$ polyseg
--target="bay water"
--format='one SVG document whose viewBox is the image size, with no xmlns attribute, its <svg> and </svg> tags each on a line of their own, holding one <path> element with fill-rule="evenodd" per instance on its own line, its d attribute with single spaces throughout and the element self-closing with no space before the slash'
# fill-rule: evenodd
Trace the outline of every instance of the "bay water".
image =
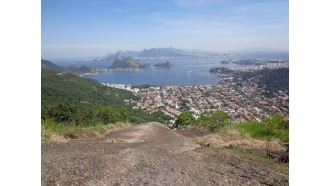
<svg viewBox="0 0 330 186">
<path fill-rule="evenodd" d="M 209 70 L 214 67 L 246 67 L 249 65 L 238 65 L 234 63 L 222 64 L 221 61 L 226 59 L 212 58 L 177 58 L 173 59 L 166 59 L 138 60 L 142 64 L 148 63 L 149 64 L 163 63 L 167 61 L 175 65 L 171 68 L 159 68 L 141 69 L 134 71 L 107 71 L 102 73 L 94 74 L 86 74 L 81 77 L 94 79 L 101 83 L 122 84 L 129 84 L 133 86 L 144 85 L 173 86 L 182 86 L 205 85 L 214 85 L 219 82 L 219 78 L 215 75 L 210 73 Z M 88 59 L 79 61 L 71 59 L 64 60 L 50 60 L 54 63 L 62 67 L 66 67 L 72 64 L 92 66 L 96 68 L 106 68 L 110 66 L 113 62 L 100 62 L 89 60 Z"/>
</svg>

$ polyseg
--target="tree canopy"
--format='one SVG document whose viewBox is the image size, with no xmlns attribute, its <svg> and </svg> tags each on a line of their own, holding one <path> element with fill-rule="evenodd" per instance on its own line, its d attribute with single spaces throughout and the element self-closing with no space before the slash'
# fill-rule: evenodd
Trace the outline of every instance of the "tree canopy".
<svg viewBox="0 0 330 186">
<path fill-rule="evenodd" d="M 182 125 L 180 126 L 184 125 L 191 124 L 195 119 L 191 112 L 187 111 L 182 111 L 184 112 L 181 112 L 176 121 L 177 126 L 178 125 Z"/>
</svg>

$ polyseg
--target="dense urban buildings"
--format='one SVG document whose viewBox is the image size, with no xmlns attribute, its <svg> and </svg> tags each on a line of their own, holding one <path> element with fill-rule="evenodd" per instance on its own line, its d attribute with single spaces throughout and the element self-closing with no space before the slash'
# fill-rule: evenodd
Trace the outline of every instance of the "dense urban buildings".
<svg viewBox="0 0 330 186">
<path fill-rule="evenodd" d="M 264 93 L 266 92 L 265 87 L 258 87 L 258 78 L 253 77 L 243 81 L 236 80 L 229 74 L 225 74 L 218 85 L 179 86 L 151 86 L 147 88 L 140 88 L 137 94 L 141 97 L 136 106 L 151 113 L 158 111 L 161 111 L 174 119 L 184 110 L 188 110 L 192 112 L 197 119 L 202 112 L 215 112 L 222 111 L 227 113 L 231 116 L 234 123 L 238 123 L 242 121 L 251 120 L 255 120 L 259 121 L 274 114 L 278 114 L 288 118 L 289 116 L 289 95 L 288 91 L 281 91 L 273 92 L 271 97 L 266 97 Z M 288 64 L 277 63 L 277 67 L 275 64 L 267 65 L 273 69 L 287 67 L 288 67 Z M 240 71 L 249 71 L 260 70 L 257 68 L 237 68 L 231 70 Z"/>
</svg>

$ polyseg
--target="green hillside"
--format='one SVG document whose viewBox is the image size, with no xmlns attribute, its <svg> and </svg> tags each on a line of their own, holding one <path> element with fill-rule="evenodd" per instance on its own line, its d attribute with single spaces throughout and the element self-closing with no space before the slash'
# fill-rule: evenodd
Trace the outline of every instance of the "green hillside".
<svg viewBox="0 0 330 186">
<path fill-rule="evenodd" d="M 47 60 L 41 60 L 41 69 L 45 69 L 59 71 L 65 71 L 65 69 L 59 66 L 54 64 Z"/>
<path fill-rule="evenodd" d="M 131 92 L 123 90 L 107 87 L 102 85 L 96 81 L 91 79 L 85 79 L 78 76 L 70 73 L 46 70 L 42 70 L 41 84 L 42 98 L 42 105 L 48 105 L 54 103 L 86 104 L 92 107 L 97 107 L 110 105 L 115 106 L 121 106 L 125 104 L 124 99 L 138 99 Z"/>
<path fill-rule="evenodd" d="M 139 109 L 132 109 L 134 102 L 138 97 L 134 96 L 132 92 L 108 87 L 102 85 L 95 80 L 82 78 L 70 73 L 47 69 L 42 69 L 41 78 L 41 93 L 42 119 L 47 120 L 51 119 L 58 123 L 80 125 L 92 125 L 98 123 L 102 123 L 106 124 L 111 123 L 121 122 L 140 123 L 150 121 L 156 121 L 164 123 L 166 118 L 163 114 L 157 113 L 150 115 Z"/>
</svg>

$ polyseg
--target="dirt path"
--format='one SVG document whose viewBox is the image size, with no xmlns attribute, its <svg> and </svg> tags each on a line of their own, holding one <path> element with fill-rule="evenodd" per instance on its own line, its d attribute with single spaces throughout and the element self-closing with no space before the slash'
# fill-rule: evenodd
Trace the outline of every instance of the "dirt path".
<svg viewBox="0 0 330 186">
<path fill-rule="evenodd" d="M 280 175 L 268 169 L 263 168 L 230 153 L 221 153 L 201 148 L 195 143 L 188 138 L 178 134 L 158 123 L 145 123 L 123 130 L 110 133 L 103 138 L 92 140 L 73 140 L 67 143 L 45 142 L 42 143 L 42 185 L 288 185 L 288 177 Z"/>
</svg>

